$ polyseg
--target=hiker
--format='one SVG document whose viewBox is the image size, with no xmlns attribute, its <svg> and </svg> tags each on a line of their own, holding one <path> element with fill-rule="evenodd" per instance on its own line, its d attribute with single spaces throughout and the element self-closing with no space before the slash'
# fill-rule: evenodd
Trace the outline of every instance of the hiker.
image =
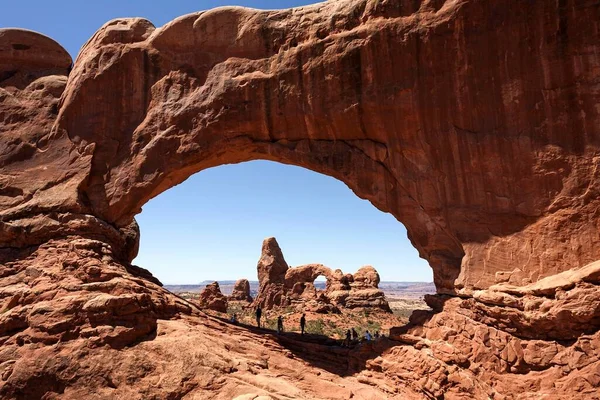
<svg viewBox="0 0 600 400">
<path fill-rule="evenodd" d="M 237 316 L 235 313 L 231 316 L 230 321 L 230 322 L 237 325 L 238 323 Z"/>
<path fill-rule="evenodd" d="M 379 331 L 376 331 L 374 335 L 375 340 L 376 339 L 379 339 L 380 337 Z"/>
<path fill-rule="evenodd" d="M 256 315 L 256 320 L 258 328 L 260 328 L 260 321 L 262 313 L 262 310 L 260 306 L 257 306 L 255 313 Z"/>
<path fill-rule="evenodd" d="M 358 335 L 357 331 L 353 328 L 352 329 L 352 339 L 355 341 L 359 340 L 358 339 Z"/>
<path fill-rule="evenodd" d="M 346 337 L 344 342 L 343 345 L 343 346 L 348 347 L 350 347 L 351 341 L 351 331 L 348 329 L 346 333 Z"/>
<path fill-rule="evenodd" d="M 304 335 L 305 331 L 305 327 L 306 321 L 305 314 L 303 313 L 300 319 L 301 335 Z"/>
<path fill-rule="evenodd" d="M 369 331 L 367 330 L 366 329 L 365 336 L 365 340 L 367 341 L 371 341 L 372 339 L 372 337 Z"/>
<path fill-rule="evenodd" d="M 282 333 L 284 329 L 283 326 L 283 320 L 282 316 L 278 316 L 277 321 L 277 332 L 278 334 Z"/>
</svg>

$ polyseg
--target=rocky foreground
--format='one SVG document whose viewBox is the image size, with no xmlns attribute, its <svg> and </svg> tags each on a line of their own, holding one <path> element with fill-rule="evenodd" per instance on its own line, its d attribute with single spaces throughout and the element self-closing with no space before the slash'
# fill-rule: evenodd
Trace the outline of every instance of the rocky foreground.
<svg viewBox="0 0 600 400">
<path fill-rule="evenodd" d="M 9 399 L 154 398 L 300 398 L 597 399 L 600 382 L 600 150 L 600 0 L 525 1 L 476 0 L 341 0 L 291 10 L 263 11 L 232 7 L 185 15 L 160 28 L 141 18 L 110 20 L 84 45 L 74 64 L 62 46 L 41 34 L 17 29 L 0 29 L 0 397 Z M 139 231 L 134 217 L 148 200 L 205 168 L 262 158 L 302 166 L 342 180 L 358 195 L 404 223 L 412 243 L 433 268 L 437 294 L 426 298 L 432 310 L 414 314 L 409 325 L 392 330 L 392 339 L 350 350 L 234 327 L 200 312 L 187 302 L 164 290 L 148 271 L 130 264 L 138 251 Z"/>
<path fill-rule="evenodd" d="M 413 316 L 413 324 L 392 332 L 391 338 L 350 350 L 276 335 L 236 326 L 208 315 L 154 283 L 139 277 L 143 271 L 122 266 L 114 258 L 108 246 L 99 241 L 72 238 L 67 241 L 52 240 L 17 261 L 3 263 L 1 296 L 5 303 L 0 321 L 2 344 L 0 353 L 1 397 L 22 399 L 139 398 L 203 398 L 229 399 L 244 395 L 268 395 L 276 399 L 296 398 L 419 399 L 443 396 L 450 398 L 528 398 L 546 394 L 553 398 L 595 398 L 600 380 L 600 339 L 598 333 L 586 333 L 598 317 L 598 310 L 588 306 L 599 302 L 600 293 L 593 284 L 600 278 L 600 263 L 592 264 L 577 274 L 567 273 L 524 289 L 505 287 L 478 293 L 477 300 L 432 296 L 427 299 L 435 311 Z"/>
</svg>

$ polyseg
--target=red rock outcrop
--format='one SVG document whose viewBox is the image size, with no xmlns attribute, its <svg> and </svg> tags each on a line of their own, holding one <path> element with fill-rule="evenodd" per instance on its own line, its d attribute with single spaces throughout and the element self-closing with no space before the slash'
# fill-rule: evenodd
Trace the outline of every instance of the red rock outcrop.
<svg viewBox="0 0 600 400">
<path fill-rule="evenodd" d="M 250 285 L 248 279 L 240 279 L 235 282 L 232 292 L 233 293 L 229 296 L 229 300 L 239 301 L 252 302 L 253 300 L 250 293 Z"/>
<path fill-rule="evenodd" d="M 600 386 L 598 274 L 594 262 L 600 259 L 599 205 L 600 117 L 599 1 L 575 0 L 521 2 L 458 0 L 388 1 L 344 0 L 277 12 L 228 7 L 184 16 L 158 29 L 144 19 L 118 19 L 105 24 L 83 47 L 74 64 L 61 46 L 40 34 L 19 30 L 0 30 L 0 294 L 2 313 L 0 317 L 0 398 L 174 398 L 186 396 L 232 398 L 247 394 L 323 398 L 547 398 L 594 399 Z M 411 325 L 393 334 L 405 344 L 379 342 L 342 357 L 327 348 L 305 346 L 306 353 L 289 353 L 272 338 L 259 338 L 239 328 L 223 326 L 151 282 L 146 273 L 129 265 L 137 253 L 139 234 L 134 217 L 150 199 L 205 168 L 262 158 L 302 166 L 342 180 L 358 195 L 404 223 L 412 242 L 433 269 L 438 295 L 427 299 L 435 312 L 415 314 Z M 345 372 L 324 372 L 346 359 Z M 238 349 L 233 360 L 226 349 Z"/>
<path fill-rule="evenodd" d="M 595 19 L 584 6 L 563 7 L 556 4 L 520 5 L 518 10 L 507 11 L 493 1 L 483 6 L 470 1 L 425 0 L 417 9 L 411 2 L 381 3 L 353 0 L 287 11 L 264 12 L 239 8 L 224 8 L 184 16 L 157 30 L 143 19 L 119 19 L 106 24 L 82 47 L 57 111 L 35 130 L 46 140 L 32 142 L 46 151 L 25 153 L 15 144 L 6 155 L 14 169 L 10 193 L 25 193 L 8 197 L 2 209 L 4 232 L 0 240 L 8 245 L 38 244 L 65 231 L 53 213 L 70 216 L 73 225 L 85 224 L 84 232 L 108 230 L 126 260 L 136 253 L 127 246 L 136 240 L 127 229 L 145 202 L 200 170 L 220 164 L 262 158 L 305 166 L 342 180 L 359 195 L 403 221 L 415 246 L 433 267 L 439 292 L 465 294 L 504 281 L 519 285 L 597 260 L 600 240 L 595 220 L 597 123 L 594 88 L 598 78 L 592 50 L 596 45 Z M 46 166 L 41 192 L 27 175 L 27 166 Z M 32 49 L 2 53 L 2 64 L 38 57 L 12 55 L 36 51 Z M 39 67 L 27 61 L 14 74 L 20 76 Z M 3 48 L 21 44 L 5 31 Z M 516 30 L 484 29 L 489 22 Z M 25 239 L 15 231 L 20 229 L 36 232 Z M 232 28 L 227 30 L 213 29 L 222 23 Z"/>
<path fill-rule="evenodd" d="M 218 282 L 214 282 L 207 285 L 200 293 L 198 299 L 198 303 L 201 308 L 205 308 L 220 312 L 227 313 L 228 301 L 227 297 L 223 295 L 220 289 Z"/>
<path fill-rule="evenodd" d="M 378 287 L 380 280 L 378 272 L 371 266 L 363 266 L 353 275 L 351 280 L 345 279 L 349 281 L 350 288 L 346 296 L 337 289 L 336 294 L 337 298 L 342 293 L 343 302 L 344 307 L 351 308 L 378 308 L 390 312 L 391 310 L 383 292 Z M 333 293 L 328 296 L 334 297 Z"/>
</svg>

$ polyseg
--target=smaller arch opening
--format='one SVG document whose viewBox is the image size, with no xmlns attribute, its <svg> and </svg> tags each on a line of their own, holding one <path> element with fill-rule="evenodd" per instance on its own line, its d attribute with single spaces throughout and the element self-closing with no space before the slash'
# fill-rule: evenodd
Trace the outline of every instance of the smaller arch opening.
<svg viewBox="0 0 600 400">
<path fill-rule="evenodd" d="M 313 284 L 316 290 L 319 291 L 324 291 L 326 288 L 327 284 L 327 280 L 325 276 L 323 275 L 318 275 L 313 282 Z"/>
</svg>

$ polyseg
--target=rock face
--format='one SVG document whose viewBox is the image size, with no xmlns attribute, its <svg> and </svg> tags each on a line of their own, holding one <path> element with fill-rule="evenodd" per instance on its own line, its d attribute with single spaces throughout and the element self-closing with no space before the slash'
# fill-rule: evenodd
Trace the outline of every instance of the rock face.
<svg viewBox="0 0 600 400">
<path fill-rule="evenodd" d="M 28 89 L 36 97 L 49 94 L 59 98 L 64 89 L 66 81 L 65 77 L 71 69 L 72 59 L 65 49 L 51 39 L 35 32 L 22 29 L 0 29 L 0 51 L 1 55 L 0 70 L 0 84 L 3 89 L 10 91 Z"/>
<path fill-rule="evenodd" d="M 263 286 L 267 283 L 280 284 L 284 282 L 286 273 L 289 268 L 285 260 L 282 252 L 275 238 L 271 237 L 264 240 L 262 246 L 261 255 L 257 267 L 259 286 Z"/>
<path fill-rule="evenodd" d="M 212 283 L 207 285 L 206 286 L 199 295 L 198 302 L 201 307 L 206 308 L 224 313 L 228 312 L 227 311 L 228 303 L 227 297 L 222 294 L 219 285 L 216 281 Z"/>
<path fill-rule="evenodd" d="M 292 10 L 262 11 L 231 7 L 185 15 L 158 29 L 145 19 L 118 19 L 105 24 L 83 47 L 72 68 L 69 55 L 55 41 L 30 31 L 0 29 L 0 321 L 0 398 L 105 398 L 116 397 L 177 398 L 185 395 L 218 398 L 268 394 L 262 387 L 274 387 L 272 397 L 411 398 L 595 398 L 600 381 L 599 278 L 594 261 L 599 260 L 600 66 L 599 2 L 595 0 L 526 1 L 424 0 L 340 0 Z M 391 213 L 406 226 L 410 240 L 433 269 L 438 295 L 427 299 L 435 312 L 415 315 L 412 325 L 394 334 L 402 342 L 339 357 L 320 347 L 311 362 L 324 368 L 348 359 L 344 372 L 311 374 L 305 364 L 273 352 L 277 345 L 238 348 L 239 360 L 232 362 L 218 333 L 223 327 L 151 282 L 146 273 L 129 265 L 137 254 L 139 234 L 134 218 L 148 200 L 205 168 L 261 158 L 301 166 L 335 177 L 383 211 Z M 192 356 L 208 362 L 194 363 L 194 376 L 165 375 L 177 365 L 189 365 L 190 354 L 173 345 L 170 338 L 191 338 L 211 349 L 195 348 Z M 291 365 L 274 378 L 265 365 Z M 256 336 L 236 330 L 237 339 L 259 340 Z M 130 382 L 140 382 L 141 393 Z"/>
<path fill-rule="evenodd" d="M 235 282 L 232 292 L 233 293 L 229 296 L 229 300 L 239 301 L 252 302 L 253 300 L 250 294 L 250 285 L 248 279 L 240 279 Z"/>
<path fill-rule="evenodd" d="M 384 294 L 378 287 L 380 279 L 376 270 L 370 266 L 361 267 L 354 275 L 344 273 L 339 269 L 334 271 L 321 264 L 311 264 L 290 268 L 285 261 L 283 254 L 275 238 L 271 237 L 263 240 L 262 251 L 257 267 L 259 279 L 259 291 L 253 303 L 254 308 L 259 305 L 264 309 L 270 309 L 274 307 L 286 307 L 294 304 L 299 305 L 304 309 L 316 312 L 340 312 L 339 307 L 350 308 L 376 308 L 391 312 Z M 326 277 L 326 290 L 317 290 L 313 283 L 320 276 Z"/>
</svg>

